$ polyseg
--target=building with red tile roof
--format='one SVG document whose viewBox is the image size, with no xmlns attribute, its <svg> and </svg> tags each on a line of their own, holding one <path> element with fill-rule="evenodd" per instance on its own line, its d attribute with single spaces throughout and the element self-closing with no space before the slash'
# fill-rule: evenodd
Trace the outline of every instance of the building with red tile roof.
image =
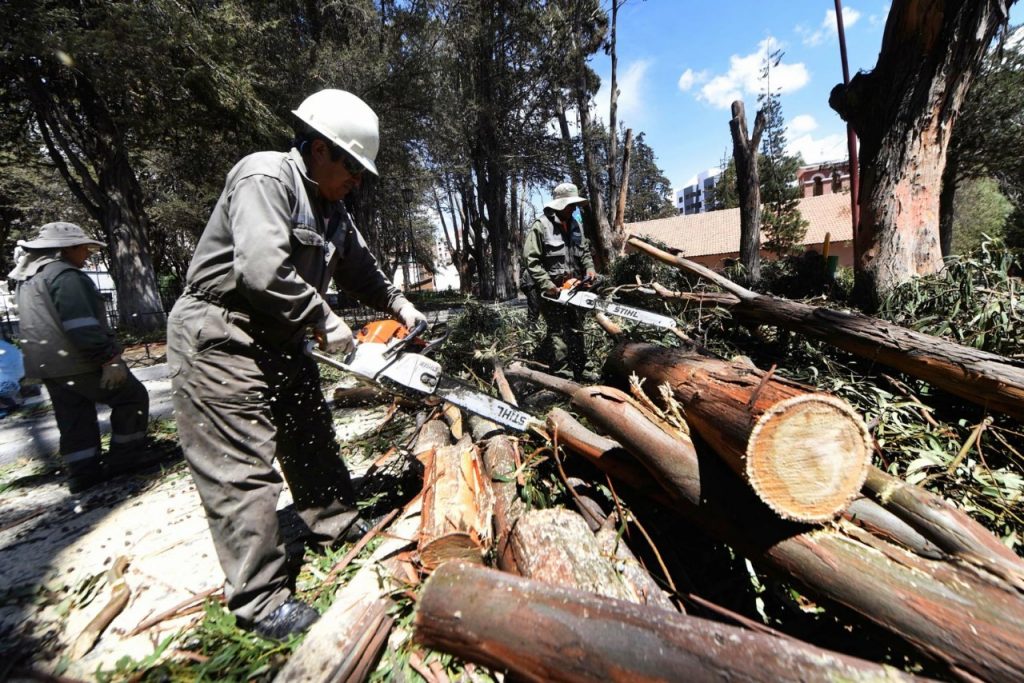
<svg viewBox="0 0 1024 683">
<path fill-rule="evenodd" d="M 659 241 L 678 250 L 689 259 L 712 268 L 722 268 L 728 260 L 738 258 L 740 241 L 740 210 L 736 208 L 625 224 L 627 234 L 640 236 Z M 797 208 L 808 224 L 803 243 L 804 248 L 822 253 L 827 236 L 829 243 L 829 255 L 839 256 L 839 265 L 852 266 L 853 258 L 850 193 L 843 192 L 802 198 Z M 762 250 L 762 258 L 774 258 L 774 256 Z"/>
</svg>

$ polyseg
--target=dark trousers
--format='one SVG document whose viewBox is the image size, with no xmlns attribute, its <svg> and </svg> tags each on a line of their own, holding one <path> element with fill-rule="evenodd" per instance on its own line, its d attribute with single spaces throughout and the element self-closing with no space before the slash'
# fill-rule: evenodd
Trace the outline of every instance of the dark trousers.
<svg viewBox="0 0 1024 683">
<path fill-rule="evenodd" d="M 276 458 L 293 495 L 296 511 L 319 541 L 336 541 L 357 517 L 350 475 L 340 456 L 331 415 L 320 388 L 318 371 L 313 361 L 295 349 L 291 354 L 249 337 L 247 319 L 213 304 L 185 296 L 177 302 L 168 320 L 168 360 L 180 441 L 206 513 L 213 539 L 226 580 L 225 593 L 230 611 L 249 624 L 266 616 L 291 595 L 276 510 L 283 483 L 272 463 Z"/>
<path fill-rule="evenodd" d="M 583 331 L 583 311 L 576 306 L 557 304 L 540 296 L 540 311 L 544 318 L 547 330 L 546 336 L 541 345 L 541 357 L 548 363 L 552 373 L 563 377 L 579 379 L 583 378 L 586 368 L 586 358 Z"/>
<path fill-rule="evenodd" d="M 60 454 L 68 471 L 98 467 L 100 452 L 100 433 L 96 411 L 97 402 L 111 407 L 111 449 L 128 447 L 143 443 L 148 425 L 149 396 L 145 387 L 132 373 L 122 386 L 114 390 L 106 390 L 100 387 L 101 370 L 97 370 L 89 373 L 43 380 L 51 399 L 60 435 Z"/>
</svg>

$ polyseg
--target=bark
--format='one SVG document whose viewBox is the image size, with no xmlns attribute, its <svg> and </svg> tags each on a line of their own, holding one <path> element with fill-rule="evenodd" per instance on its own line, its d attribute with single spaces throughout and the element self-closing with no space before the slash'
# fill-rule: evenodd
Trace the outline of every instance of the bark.
<svg viewBox="0 0 1024 683">
<path fill-rule="evenodd" d="M 509 547 L 509 538 L 515 522 L 525 509 L 519 497 L 515 476 L 518 464 L 517 441 L 505 434 L 500 426 L 476 416 L 471 416 L 469 420 L 474 441 L 481 445 L 484 470 L 489 478 L 494 497 L 493 512 L 493 543 L 498 567 L 504 571 L 518 573 L 513 556 Z"/>
<path fill-rule="evenodd" d="M 621 170 L 621 180 L 615 212 L 615 218 L 613 226 L 613 235 L 615 239 L 616 252 L 621 254 L 626 238 L 624 224 L 624 217 L 628 193 L 630 169 L 630 160 L 632 148 L 632 129 L 626 129 Z"/>
<path fill-rule="evenodd" d="M 411 546 L 419 523 L 420 506 L 417 500 L 389 530 L 388 535 L 356 573 L 335 596 L 329 608 L 310 629 L 302 643 L 274 679 L 278 683 L 296 683 L 312 681 L 362 681 L 368 678 L 393 626 L 392 612 L 395 606 L 390 596 L 407 582 L 399 555 Z"/>
<path fill-rule="evenodd" d="M 599 272 L 607 272 L 615 256 L 611 229 L 604 205 L 602 189 L 598 182 L 598 166 L 593 154 L 589 97 L 579 92 L 577 97 L 587 190 L 588 207 L 583 210 L 585 227 L 589 227 L 588 233 L 591 243 L 595 265 Z"/>
<path fill-rule="evenodd" d="M 877 538 L 842 520 L 828 528 L 815 529 L 778 519 L 715 458 L 695 458 L 685 445 L 652 450 L 647 442 L 650 426 L 619 418 L 620 401 L 592 393 L 593 400 L 580 405 L 585 415 L 640 460 L 672 499 L 672 507 L 696 525 L 745 554 L 749 559 L 801 583 L 818 596 L 841 604 L 904 639 L 949 668 L 950 673 L 966 680 L 1016 681 L 1024 678 L 1024 600 L 1019 592 L 996 577 L 960 564 L 926 559 Z"/>
<path fill-rule="evenodd" d="M 784 518 L 807 522 L 819 522 L 834 519 L 859 492 L 869 467 L 872 439 L 863 420 L 846 402 L 827 394 L 811 391 L 779 380 L 747 364 L 722 361 L 686 351 L 647 344 L 620 344 L 609 357 L 606 368 L 625 381 L 633 373 L 646 380 L 645 390 L 657 401 L 659 387 L 667 383 L 684 410 L 688 424 L 720 455 L 731 468 L 749 482 L 756 493 L 774 511 Z"/>
<path fill-rule="evenodd" d="M 901 545 L 920 556 L 932 559 L 946 559 L 948 555 L 908 524 L 891 512 L 869 498 L 861 497 L 854 500 L 843 512 L 843 518 L 884 540 Z"/>
<path fill-rule="evenodd" d="M 730 310 L 735 317 L 748 321 L 774 325 L 825 341 L 846 351 L 907 373 L 990 410 L 1005 413 L 1019 420 L 1024 419 L 1024 362 L 956 344 L 941 338 L 917 332 L 859 313 L 827 309 L 751 292 L 697 264 L 655 248 L 635 238 L 629 238 L 630 245 L 680 269 L 709 279 L 739 298 Z"/>
<path fill-rule="evenodd" d="M 611 558 L 621 578 L 640 597 L 636 602 L 672 612 L 680 612 L 679 608 L 672 602 L 668 594 L 657 583 L 636 557 L 614 527 L 606 526 L 595 533 L 599 549 L 603 556 Z"/>
<path fill-rule="evenodd" d="M 595 434 L 581 424 L 566 411 L 556 408 L 547 415 L 547 423 L 554 435 L 554 439 L 576 453 L 581 455 L 597 468 L 615 479 L 624 483 L 638 493 L 642 498 L 656 502 L 667 507 L 671 505 L 670 499 L 659 484 L 654 479 L 618 442 Z"/>
<path fill-rule="evenodd" d="M 939 194 L 950 136 L 970 84 L 980 70 L 983 56 L 1000 26 L 1006 25 L 1010 3 L 1003 0 L 896 0 L 889 12 L 878 61 L 873 71 L 859 73 L 847 84 L 834 87 L 828 103 L 854 128 L 860 140 L 860 222 L 854 245 L 857 294 L 868 308 L 876 305 L 890 288 L 915 276 L 937 272 L 942 264 L 939 230 Z"/>
<path fill-rule="evenodd" d="M 565 109 L 565 104 L 561 94 L 555 95 L 555 111 L 559 126 L 564 155 L 568 163 L 572 180 L 578 189 L 584 187 L 584 182 L 583 175 L 578 163 L 577 157 L 575 153 Z"/>
<path fill-rule="evenodd" d="M 740 248 L 740 259 L 750 281 L 756 284 L 760 279 L 760 236 L 761 212 L 760 189 L 758 169 L 758 151 L 761 136 L 765 127 L 765 117 L 763 109 L 759 109 L 755 117 L 754 128 L 748 135 L 744 104 L 741 100 L 733 101 L 730 127 L 733 143 L 733 156 L 735 161 L 740 210 L 741 233 Z"/>
<path fill-rule="evenodd" d="M 877 502 L 952 557 L 987 570 L 1024 592 L 1024 561 L 986 529 L 948 501 L 925 490 L 902 481 L 872 466 L 868 473 L 865 488 Z"/>
<path fill-rule="evenodd" d="M 602 552 L 595 536 L 579 513 L 561 508 L 528 511 L 518 519 L 511 536 L 511 546 L 519 573 L 526 578 L 630 602 L 639 603 L 644 599 L 641 591 L 624 581 L 610 561 Z"/>
<path fill-rule="evenodd" d="M 428 570 L 439 566 L 442 562 L 453 559 L 481 562 L 493 539 L 492 520 L 494 497 L 488 477 L 484 476 L 480 453 L 469 437 L 465 436 L 454 445 L 437 448 L 427 464 L 424 476 L 423 507 L 418 547 L 421 562 Z"/>
<path fill-rule="evenodd" d="M 451 563 L 439 569 L 425 585 L 414 619 L 415 641 L 468 660 L 511 672 L 526 681 L 703 681 L 912 680 L 895 670 L 800 643 L 688 616 L 554 586 L 464 564 Z"/>
<path fill-rule="evenodd" d="M 606 49 L 610 57 L 611 65 L 609 105 L 609 134 L 606 172 L 608 181 L 607 189 L 610 202 L 614 202 L 617 195 L 615 178 L 616 164 L 618 152 L 617 145 L 617 105 L 619 94 L 617 79 L 617 16 L 620 3 L 626 0 L 611 0 L 611 16 L 609 40 Z M 620 228 L 617 221 L 618 207 L 614 205 L 611 212 L 611 220 L 613 233 Z M 621 186 L 625 187 L 627 180 L 624 174 L 621 180 Z"/>
</svg>

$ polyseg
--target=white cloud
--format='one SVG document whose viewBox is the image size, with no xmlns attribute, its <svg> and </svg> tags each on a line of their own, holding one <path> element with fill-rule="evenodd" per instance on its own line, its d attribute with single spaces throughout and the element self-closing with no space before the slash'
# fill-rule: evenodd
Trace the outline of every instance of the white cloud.
<svg viewBox="0 0 1024 683">
<path fill-rule="evenodd" d="M 809 134 L 805 134 L 788 141 L 788 153 L 794 155 L 798 153 L 802 156 L 805 164 L 809 164 L 846 158 L 848 154 L 847 136 L 843 134 L 831 134 L 817 139 Z"/>
<path fill-rule="evenodd" d="M 868 19 L 869 23 L 872 27 L 877 27 L 884 24 L 890 9 L 890 4 L 887 2 L 879 13 L 869 15 Z"/>
<path fill-rule="evenodd" d="M 704 83 L 708 79 L 708 75 L 707 71 L 695 72 L 691 69 L 687 68 L 680 77 L 678 81 L 678 87 L 681 91 L 685 92 L 689 90 L 696 84 Z"/>
<path fill-rule="evenodd" d="M 762 65 L 766 56 L 783 47 L 774 37 L 769 37 L 759 43 L 757 50 L 747 56 L 731 55 L 728 73 L 711 77 L 697 94 L 697 98 L 719 108 L 728 108 L 734 100 L 739 99 L 745 94 L 756 94 L 762 92 L 767 86 L 761 78 Z M 771 91 L 780 93 L 793 92 L 803 87 L 809 80 L 809 72 L 803 63 L 780 63 L 771 68 L 769 76 Z"/>
<path fill-rule="evenodd" d="M 617 102 L 617 118 L 621 121 L 634 121 L 642 119 L 646 110 L 645 87 L 645 81 L 647 73 L 654 61 L 646 59 L 641 59 L 631 63 L 618 74 L 618 80 L 617 84 L 620 92 Z M 610 78 L 602 80 L 602 84 L 595 98 L 597 116 L 607 123 L 609 119 L 610 95 Z"/>
<path fill-rule="evenodd" d="M 825 17 L 817 29 L 812 30 L 800 25 L 795 28 L 796 32 L 802 36 L 804 45 L 811 46 L 817 46 L 837 35 L 837 28 L 836 13 L 834 9 L 826 10 Z M 858 22 L 861 16 L 861 12 L 851 7 L 843 7 L 843 17 L 844 29 L 848 29 Z"/>
<path fill-rule="evenodd" d="M 793 117 L 789 123 L 788 130 L 790 133 L 798 135 L 811 132 L 819 126 L 812 115 L 803 114 Z"/>
</svg>

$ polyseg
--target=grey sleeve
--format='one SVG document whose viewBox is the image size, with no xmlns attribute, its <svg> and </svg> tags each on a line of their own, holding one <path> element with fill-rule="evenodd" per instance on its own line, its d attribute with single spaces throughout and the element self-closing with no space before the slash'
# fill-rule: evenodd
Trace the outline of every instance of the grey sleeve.
<svg viewBox="0 0 1024 683">
<path fill-rule="evenodd" d="M 232 192 L 229 205 L 229 216 L 234 246 L 234 267 L 239 292 L 252 304 L 253 308 L 288 325 L 314 324 L 322 320 L 330 309 L 315 287 L 300 276 L 292 263 L 291 218 L 291 202 L 288 188 L 279 179 L 265 175 L 253 175 L 239 180 Z"/>
<path fill-rule="evenodd" d="M 373 255 L 361 234 L 354 226 L 349 226 L 346 252 L 340 260 L 333 276 L 334 281 L 339 289 L 353 296 L 361 302 L 378 310 L 392 312 L 397 308 L 396 304 L 405 303 L 405 298 L 380 269 Z"/>
<path fill-rule="evenodd" d="M 538 221 L 534 223 L 524 240 L 523 255 L 524 266 L 535 284 L 542 291 L 556 286 L 544 266 L 543 260 L 544 248 Z"/>
</svg>

